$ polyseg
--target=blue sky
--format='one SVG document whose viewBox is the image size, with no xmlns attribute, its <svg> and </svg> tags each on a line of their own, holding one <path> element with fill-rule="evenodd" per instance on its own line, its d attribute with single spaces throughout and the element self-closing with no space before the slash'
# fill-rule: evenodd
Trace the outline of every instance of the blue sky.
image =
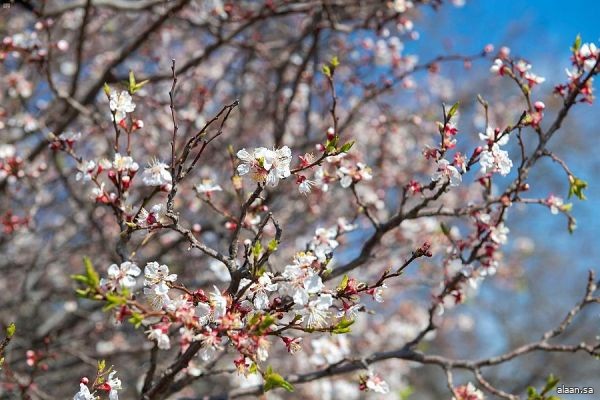
<svg viewBox="0 0 600 400">
<path fill-rule="evenodd" d="M 577 34 L 581 34 L 584 42 L 600 42 L 600 1 L 522 0 L 468 0 L 463 8 L 444 6 L 442 12 L 429 11 L 415 24 L 421 35 L 419 40 L 406 46 L 407 53 L 415 52 L 424 60 L 446 53 L 474 54 L 489 42 L 497 47 L 505 45 L 511 48 L 511 54 L 525 58 L 533 64 L 533 70 L 549 80 L 537 90 L 550 93 L 554 83 L 565 80 L 564 70 L 569 64 L 569 48 Z M 600 106 L 598 102 L 592 106 L 580 105 L 568 118 L 579 121 L 581 129 L 559 132 L 573 136 L 576 147 L 554 142 L 554 148 L 568 163 L 575 174 L 588 181 L 587 202 L 574 201 L 573 212 L 578 221 L 578 228 L 572 236 L 567 232 L 564 218 L 550 214 L 544 207 L 529 207 L 526 214 L 512 211 L 513 237 L 526 233 L 535 239 L 537 255 L 526 265 L 529 280 L 538 287 L 529 293 L 504 293 L 493 290 L 483 292 L 486 303 L 494 305 L 502 296 L 502 304 L 522 310 L 532 306 L 530 295 L 542 298 L 555 309 L 557 316 L 562 315 L 582 293 L 587 269 L 593 268 L 600 274 L 600 248 L 597 243 L 600 230 L 600 152 L 589 145 L 600 144 Z M 535 194 L 550 193 L 566 196 L 566 179 L 559 169 L 546 162 L 531 176 L 532 180 L 544 180 Z M 483 315 L 484 319 L 480 326 L 489 340 L 487 344 L 490 355 L 501 353 L 507 344 L 498 334 L 498 322 Z M 479 73 L 487 73 L 487 65 L 477 67 Z M 579 384 L 595 384 L 583 378 Z M 515 320 L 529 316 L 516 313 Z M 566 398 L 592 398 L 581 395 Z M 594 87 L 599 90 L 600 78 Z"/>
</svg>

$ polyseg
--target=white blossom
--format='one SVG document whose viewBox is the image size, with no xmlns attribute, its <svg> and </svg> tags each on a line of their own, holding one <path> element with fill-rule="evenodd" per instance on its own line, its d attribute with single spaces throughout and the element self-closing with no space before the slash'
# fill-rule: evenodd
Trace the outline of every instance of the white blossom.
<svg viewBox="0 0 600 400">
<path fill-rule="evenodd" d="M 119 287 L 121 287 L 129 289 L 135 286 L 136 282 L 135 277 L 139 276 L 141 272 L 140 268 L 132 262 L 126 261 L 119 265 L 115 264 L 110 265 L 107 272 L 108 274 L 108 279 L 102 279 L 100 283 L 103 286 L 107 286 L 113 290 Z"/>
<path fill-rule="evenodd" d="M 241 163 L 237 168 L 238 175 L 242 176 L 252 172 L 252 176 L 255 181 L 267 184 L 272 187 L 276 186 L 280 179 L 287 178 L 291 173 L 290 169 L 291 155 L 291 150 L 286 146 L 273 150 L 262 147 L 256 148 L 251 153 L 244 149 L 238 151 L 237 156 Z"/>
<path fill-rule="evenodd" d="M 387 394 L 390 390 L 389 385 L 379 376 L 372 371 L 369 371 L 365 384 L 367 390 L 382 394 Z"/>
<path fill-rule="evenodd" d="M 170 349 L 170 340 L 169 336 L 165 332 L 162 327 L 157 327 L 159 328 L 154 328 L 148 331 L 147 330 L 148 335 L 148 339 L 156 342 L 159 349 L 166 350 Z"/>
<path fill-rule="evenodd" d="M 444 178 L 449 178 L 450 186 L 454 187 L 459 186 L 462 181 L 462 176 L 456 167 L 452 165 L 445 159 L 440 159 L 437 163 L 437 169 L 432 176 L 432 181 L 438 181 Z"/>
<path fill-rule="evenodd" d="M 122 389 L 121 383 L 120 379 L 115 377 L 116 371 L 112 371 L 109 375 L 108 379 L 106 383 L 108 384 L 110 388 L 109 395 L 109 400 L 118 400 L 118 393 L 117 391 Z"/>
<path fill-rule="evenodd" d="M 147 186 L 155 186 L 172 185 L 172 179 L 171 174 L 169 170 L 169 166 L 163 162 L 156 159 L 154 159 L 144 171 L 142 177 L 143 183 Z"/>
<path fill-rule="evenodd" d="M 499 145 L 495 143 L 492 145 L 491 149 L 488 148 L 481 152 L 480 161 L 481 171 L 485 174 L 489 172 L 498 172 L 500 175 L 505 176 L 510 173 L 510 171 L 513 165 L 512 160 L 510 159 L 507 151 L 500 149 Z"/>
<path fill-rule="evenodd" d="M 204 193 L 209 194 L 216 191 L 221 191 L 223 190 L 221 186 L 217 184 L 211 179 L 202 179 L 201 183 L 195 186 L 195 190 L 200 194 Z"/>
<path fill-rule="evenodd" d="M 130 94 L 126 91 L 121 91 L 120 93 L 112 92 L 110 95 L 110 99 L 109 104 L 110 108 L 115 114 L 115 120 L 119 123 L 122 119 L 126 118 L 126 114 L 133 112 L 136 106 L 133 102 Z"/>
<path fill-rule="evenodd" d="M 80 384 L 80 388 L 79 392 L 77 392 L 73 398 L 73 400 L 95 400 L 95 396 L 94 396 L 90 393 L 89 389 L 85 384 L 81 383 Z"/>
</svg>

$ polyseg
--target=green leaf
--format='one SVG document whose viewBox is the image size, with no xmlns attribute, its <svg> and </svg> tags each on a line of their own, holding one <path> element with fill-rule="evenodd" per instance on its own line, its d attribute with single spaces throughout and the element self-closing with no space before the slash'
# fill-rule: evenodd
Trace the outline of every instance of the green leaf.
<svg viewBox="0 0 600 400">
<path fill-rule="evenodd" d="M 536 389 L 533 387 L 529 386 L 527 389 L 528 400 L 534 400 L 539 399 L 539 395 L 537 393 Z"/>
<path fill-rule="evenodd" d="M 16 324 L 15 326 L 14 322 L 11 322 L 6 329 L 6 334 L 8 338 L 10 338 L 15 334 L 16 330 Z"/>
<path fill-rule="evenodd" d="M 410 396 L 414 393 L 414 389 L 410 386 L 407 386 L 399 392 L 399 395 L 401 400 L 408 400 Z"/>
<path fill-rule="evenodd" d="M 75 291 L 78 297 L 85 298 L 87 298 L 90 292 L 90 289 L 88 288 L 86 289 L 76 289 Z"/>
<path fill-rule="evenodd" d="M 253 374 L 257 372 L 258 372 L 258 367 L 256 363 L 252 362 L 249 368 L 248 367 L 248 372 L 249 374 Z"/>
<path fill-rule="evenodd" d="M 572 210 L 573 204 L 571 203 L 566 203 L 568 204 L 563 204 L 563 205 L 559 207 L 561 211 L 566 212 L 570 212 Z"/>
<path fill-rule="evenodd" d="M 560 380 L 560 379 L 556 377 L 552 374 L 550 374 L 547 379 L 546 384 L 540 395 L 544 395 L 554 389 Z"/>
<path fill-rule="evenodd" d="M 339 292 L 343 292 L 346 288 L 348 284 L 349 279 L 348 275 L 345 274 L 342 279 L 340 283 L 337 288 L 337 289 Z"/>
<path fill-rule="evenodd" d="M 574 195 L 581 200 L 586 200 L 583 190 L 587 188 L 588 184 L 587 182 L 572 175 L 569 175 L 569 181 L 570 185 L 569 189 L 568 198 L 570 198 Z"/>
<path fill-rule="evenodd" d="M 449 121 L 454 115 L 455 115 L 458 110 L 460 103 L 461 102 L 456 102 L 450 109 L 448 112 L 447 117 Z"/>
<path fill-rule="evenodd" d="M 289 392 L 295 391 L 293 385 L 286 381 L 280 374 L 273 372 L 271 366 L 269 366 L 266 372 L 263 376 L 264 380 L 265 380 L 263 388 L 264 392 L 267 392 L 272 389 L 280 387 L 284 389 Z"/>
<path fill-rule="evenodd" d="M 107 311 L 116 307 L 122 305 L 126 304 L 126 298 L 118 294 L 112 293 L 106 293 L 106 298 L 107 304 L 103 307 L 103 311 Z"/>
<path fill-rule="evenodd" d="M 99 285 L 100 279 L 98 274 L 95 270 L 91 261 L 89 257 L 84 257 L 83 260 L 85 266 L 86 272 L 86 274 L 88 278 L 88 285 L 95 288 Z"/>
<path fill-rule="evenodd" d="M 338 323 L 332 330 L 332 333 L 337 334 L 343 334 L 351 332 L 350 327 L 355 321 L 354 320 L 350 320 L 343 317 Z"/>
<path fill-rule="evenodd" d="M 271 239 L 273 240 L 269 241 L 268 246 L 267 248 L 269 252 L 273 252 L 277 251 L 279 242 L 275 239 Z"/>
<path fill-rule="evenodd" d="M 76 275 L 71 275 L 71 277 L 70 278 L 75 281 L 80 282 L 84 284 L 88 285 L 88 277 L 80 274 Z"/>
<path fill-rule="evenodd" d="M 111 91 L 109 85 L 105 82 L 103 86 L 103 89 L 106 95 L 109 96 Z"/>
<path fill-rule="evenodd" d="M 330 65 L 334 68 L 338 67 L 340 64 L 339 60 L 337 56 L 333 56 L 330 62 Z"/>
<path fill-rule="evenodd" d="M 330 77 L 331 77 L 331 70 L 329 66 L 325 65 L 322 67 L 322 71 L 325 76 Z"/>
<path fill-rule="evenodd" d="M 138 91 L 147 83 L 148 83 L 148 79 L 141 82 L 136 82 L 135 77 L 133 71 L 130 70 L 129 75 L 129 84 L 128 88 L 131 95 Z"/>
<path fill-rule="evenodd" d="M 578 34 L 571 48 L 571 51 L 574 53 L 578 52 L 581 46 L 582 41 L 581 36 L 582 35 Z"/>
<path fill-rule="evenodd" d="M 268 314 L 266 314 L 261 322 L 259 326 L 259 333 L 261 334 L 265 332 L 271 325 L 275 323 L 275 318 Z"/>
<path fill-rule="evenodd" d="M 142 323 L 143 319 L 142 315 L 136 312 L 133 312 L 131 316 L 128 320 L 136 329 L 140 327 Z"/>
<path fill-rule="evenodd" d="M 347 153 L 353 146 L 355 142 L 354 140 L 347 142 L 341 147 L 340 152 L 345 153 Z"/>
<path fill-rule="evenodd" d="M 105 360 L 99 360 L 97 363 L 97 370 L 99 374 L 103 372 L 106 366 L 106 364 Z"/>
<path fill-rule="evenodd" d="M 131 88 L 135 87 L 136 83 L 133 71 L 131 69 L 129 72 L 129 87 L 131 91 Z"/>
<path fill-rule="evenodd" d="M 253 246 L 252 250 L 252 254 L 255 259 L 258 259 L 261 254 L 263 249 L 261 243 L 258 239 Z"/>
</svg>

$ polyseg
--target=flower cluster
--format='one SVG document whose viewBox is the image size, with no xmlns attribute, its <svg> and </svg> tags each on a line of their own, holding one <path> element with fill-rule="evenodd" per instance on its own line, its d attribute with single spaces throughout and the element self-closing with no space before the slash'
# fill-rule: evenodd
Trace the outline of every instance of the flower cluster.
<svg viewBox="0 0 600 400">
<path fill-rule="evenodd" d="M 119 265 L 115 264 L 110 265 L 107 272 L 108 274 L 108 279 L 103 278 L 100 282 L 100 285 L 106 288 L 107 290 L 112 291 L 116 290 L 120 288 L 131 289 L 136 285 L 136 281 L 135 277 L 139 276 L 141 272 L 140 268 L 132 262 L 126 261 Z"/>
<path fill-rule="evenodd" d="M 484 400 L 484 396 L 482 392 L 476 388 L 470 381 L 467 385 L 464 385 L 454 389 L 454 395 L 453 400 Z"/>
<path fill-rule="evenodd" d="M 486 141 L 486 146 L 480 155 L 480 164 L 482 173 L 486 174 L 496 172 L 503 176 L 508 175 L 513 165 L 512 161 L 509 157 L 508 152 L 499 147 L 508 143 L 509 136 L 503 133 L 499 130 L 488 127 L 485 134 L 479 133 L 480 139 Z"/>
<path fill-rule="evenodd" d="M 291 150 L 286 146 L 279 149 L 268 149 L 264 147 L 257 148 L 249 152 L 245 149 L 239 150 L 236 155 L 241 162 L 237 169 L 238 174 L 241 176 L 251 173 L 252 179 L 260 183 L 265 183 L 272 187 L 277 186 L 279 180 L 290 176 Z"/>
<path fill-rule="evenodd" d="M 111 110 L 114 114 L 115 121 L 119 123 L 126 118 L 127 114 L 133 112 L 136 106 L 133 102 L 131 95 L 126 91 L 122 91 L 120 92 L 111 92 L 109 100 L 109 106 Z"/>
<path fill-rule="evenodd" d="M 142 175 L 142 179 L 144 184 L 148 186 L 158 186 L 163 190 L 167 192 L 171 190 L 172 184 L 172 179 L 171 174 L 169 170 L 169 166 L 161 161 L 154 159 L 144 171 Z"/>
</svg>

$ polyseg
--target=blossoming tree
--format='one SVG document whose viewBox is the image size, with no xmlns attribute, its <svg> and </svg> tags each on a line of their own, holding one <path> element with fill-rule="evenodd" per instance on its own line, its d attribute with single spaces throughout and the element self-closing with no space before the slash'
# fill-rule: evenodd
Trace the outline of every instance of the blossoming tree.
<svg viewBox="0 0 600 400">
<path fill-rule="evenodd" d="M 80 0 L 76 1 L 19 1 L 0 13 L 0 132 L 0 179 L 2 224 L 2 323 L 8 327 L 0 347 L 0 393 L 7 398 L 142 399 L 221 399 L 267 395 L 271 398 L 408 398 L 411 392 L 428 391 L 409 379 L 413 370 L 433 366 L 437 399 L 548 399 L 557 379 L 531 379 L 521 390 L 493 378 L 493 370 L 535 352 L 600 354 L 600 341 L 592 337 L 575 344 L 563 339 L 576 316 L 600 299 L 592 271 L 580 301 L 550 329 L 539 331 L 539 339 L 487 358 L 454 356 L 442 342 L 458 326 L 465 337 L 474 326 L 459 313 L 465 301 L 475 301 L 483 280 L 514 279 L 521 251 L 504 251 L 510 240 L 508 215 L 515 206 L 542 207 L 565 218 L 569 230 L 576 229 L 571 204 L 528 177 L 542 159 L 551 159 L 564 177 L 570 198 L 584 199 L 585 182 L 549 146 L 574 106 L 593 102 L 593 78 L 598 72 L 599 51 L 594 44 L 575 39 L 563 83 L 548 84 L 525 59 L 489 45 L 473 55 L 449 54 L 422 60 L 403 51 L 403 43 L 419 38 L 412 19 L 431 6 L 441 14 L 447 6 L 440 0 L 361 1 L 357 0 L 303 1 Z M 484 70 L 492 84 L 488 92 L 444 94 L 444 65 L 460 63 L 466 74 Z M 497 101 L 486 100 L 506 88 L 518 91 Z M 462 121 L 469 116 L 478 121 L 475 129 Z"/>
</svg>

